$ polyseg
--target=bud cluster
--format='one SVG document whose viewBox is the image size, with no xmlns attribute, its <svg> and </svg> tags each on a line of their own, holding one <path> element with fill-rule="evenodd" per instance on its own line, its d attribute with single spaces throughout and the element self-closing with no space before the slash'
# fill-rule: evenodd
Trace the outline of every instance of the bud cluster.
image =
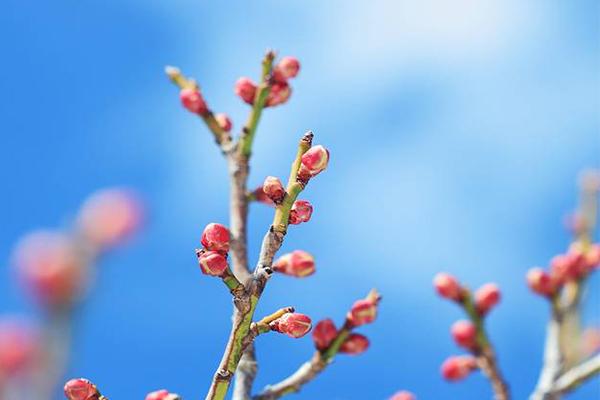
<svg viewBox="0 0 600 400">
<path fill-rule="evenodd" d="M 212 276 L 224 276 L 228 270 L 228 266 L 227 257 L 230 246 L 230 236 L 228 228 L 218 223 L 210 223 L 205 228 L 202 234 L 201 243 L 204 248 L 197 251 L 197 253 L 200 269 L 204 274 Z"/>
<path fill-rule="evenodd" d="M 458 303 L 464 307 L 471 296 L 468 289 L 459 283 L 455 277 L 447 273 L 439 273 L 434 277 L 433 284 L 435 289 L 440 296 Z M 480 316 L 485 316 L 494 306 L 498 304 L 501 298 L 501 293 L 499 287 L 494 283 L 487 283 L 479 288 L 473 295 L 473 299 L 474 306 Z"/>
</svg>

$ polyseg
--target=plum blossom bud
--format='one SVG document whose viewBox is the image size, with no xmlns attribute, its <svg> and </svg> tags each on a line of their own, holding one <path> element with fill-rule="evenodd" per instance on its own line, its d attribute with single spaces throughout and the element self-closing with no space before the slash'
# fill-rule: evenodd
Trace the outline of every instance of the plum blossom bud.
<svg viewBox="0 0 600 400">
<path fill-rule="evenodd" d="M 5 318 L 0 323 L 0 376 L 9 376 L 21 373 L 33 364 L 38 348 L 38 339 L 31 327 L 22 321 Z"/>
<path fill-rule="evenodd" d="M 405 391 L 401 391 L 396 393 L 388 400 L 416 400 L 416 397 L 411 392 Z"/>
<path fill-rule="evenodd" d="M 246 77 L 242 77 L 238 79 L 235 85 L 235 91 L 236 95 L 240 97 L 243 101 L 250 105 L 253 105 L 257 87 L 252 80 Z"/>
<path fill-rule="evenodd" d="M 452 275 L 445 273 L 438 273 L 434 278 L 434 286 L 439 295 L 445 298 L 450 299 L 456 301 L 461 301 L 463 297 L 464 290 L 457 280 Z"/>
<path fill-rule="evenodd" d="M 212 251 L 220 252 L 225 254 L 229 251 L 230 241 L 230 236 L 228 228 L 223 225 L 216 223 L 211 223 L 206 226 L 204 230 L 201 238 L 201 242 L 205 249 Z"/>
<path fill-rule="evenodd" d="M 475 358 L 471 356 L 452 356 L 445 360 L 441 367 L 441 373 L 444 378 L 451 381 L 456 381 L 461 380 L 468 376 L 471 372 L 477 368 L 477 364 Z"/>
<path fill-rule="evenodd" d="M 370 323 L 374 321 L 377 315 L 377 303 L 371 299 L 362 299 L 355 302 L 350 310 L 347 315 L 347 319 L 352 326 L 358 326 Z"/>
<path fill-rule="evenodd" d="M 296 77 L 300 69 L 300 64 L 297 58 L 291 56 L 287 56 L 282 58 L 279 62 L 274 68 L 273 76 L 276 81 L 281 82 L 285 81 L 288 79 Z"/>
<path fill-rule="evenodd" d="M 232 127 L 232 123 L 230 119 L 227 114 L 223 113 L 219 113 L 214 116 L 220 128 L 227 132 L 229 132 L 230 131 Z"/>
<path fill-rule="evenodd" d="M 224 274 L 228 267 L 227 261 L 224 255 L 219 252 L 213 251 L 201 251 L 198 257 L 200 268 L 203 273 L 207 275 L 214 276 L 221 276 Z"/>
<path fill-rule="evenodd" d="M 368 349 L 370 343 L 367 337 L 361 334 L 351 333 L 348 337 L 342 344 L 339 349 L 339 352 L 346 354 L 355 355 L 362 353 Z"/>
<path fill-rule="evenodd" d="M 313 330 L 312 336 L 315 346 L 318 350 L 322 350 L 326 349 L 337 335 L 338 332 L 334 323 L 331 319 L 325 319 L 318 322 Z"/>
<path fill-rule="evenodd" d="M 64 393 L 68 400 L 97 400 L 100 398 L 100 394 L 97 388 L 93 383 L 86 379 L 80 378 L 76 379 L 72 379 L 67 382 L 64 387 Z"/>
<path fill-rule="evenodd" d="M 315 265 L 314 258 L 307 252 L 300 250 L 295 250 L 293 252 L 283 255 L 273 263 L 273 270 L 277 272 L 296 277 L 305 277 L 315 273 Z"/>
<path fill-rule="evenodd" d="M 143 217 L 143 205 L 138 196 L 130 190 L 121 188 L 111 188 L 101 190 L 91 195 L 84 203 L 78 215 L 78 226 L 84 237 L 97 247 L 104 248 L 117 244 L 133 233 L 140 227 Z"/>
<path fill-rule="evenodd" d="M 181 102 L 186 109 L 191 112 L 201 115 L 206 115 L 208 112 L 208 108 L 205 101 L 200 92 L 197 88 L 185 88 L 180 91 L 180 98 Z"/>
<path fill-rule="evenodd" d="M 304 222 L 308 222 L 310 220 L 313 210 L 313 208 L 309 201 L 303 200 L 298 200 L 294 202 L 294 203 L 290 211 L 289 218 L 289 224 L 296 225 Z"/>
<path fill-rule="evenodd" d="M 550 263 L 551 274 L 555 281 L 561 285 L 569 281 L 577 280 L 583 265 L 583 256 L 577 252 L 572 251 L 565 254 L 561 254 L 553 257 Z"/>
<path fill-rule="evenodd" d="M 271 86 L 270 90 L 265 103 L 265 107 L 273 107 L 278 105 L 283 104 L 290 98 L 292 89 L 287 82 L 274 82 Z"/>
<path fill-rule="evenodd" d="M 49 231 L 36 231 L 26 236 L 20 240 L 15 249 L 13 259 L 19 276 L 25 285 L 39 301 L 50 306 L 65 304 L 73 300 L 82 288 L 84 281 L 84 265 L 78 250 L 73 240 L 66 235 L 59 232 Z"/>
<path fill-rule="evenodd" d="M 556 293 L 557 287 L 556 283 L 550 274 L 549 274 L 541 268 L 533 268 L 528 271 L 526 277 L 527 283 L 530 289 L 534 292 L 541 295 L 551 297 Z"/>
<path fill-rule="evenodd" d="M 299 338 L 307 334 L 312 329 L 311 319 L 306 315 L 298 313 L 287 313 L 270 324 L 271 330 L 278 332 L 283 333 L 292 338 Z"/>
<path fill-rule="evenodd" d="M 164 390 L 160 390 L 152 392 L 146 395 L 145 400 L 178 400 L 180 399 L 179 395 L 171 393 L 166 390 L 162 389 Z"/>
<path fill-rule="evenodd" d="M 475 326 L 472 322 L 465 320 L 459 320 L 454 323 L 451 328 L 451 334 L 455 342 L 460 346 L 467 349 L 474 349 L 477 345 L 477 331 Z"/>
<path fill-rule="evenodd" d="M 310 148 L 301 158 L 301 167 L 298 174 L 299 178 L 306 180 L 317 175 L 321 172 L 326 169 L 329 159 L 329 151 L 321 145 L 317 145 Z"/>
<path fill-rule="evenodd" d="M 265 178 L 262 189 L 263 193 L 273 202 L 277 204 L 281 203 L 285 197 L 286 191 L 282 184 L 281 180 L 276 177 L 269 176 Z"/>
<path fill-rule="evenodd" d="M 477 290 L 474 295 L 475 305 L 478 311 L 482 315 L 484 315 L 496 305 L 500 300 L 501 295 L 499 287 L 493 283 L 489 283 L 484 285 Z"/>
</svg>

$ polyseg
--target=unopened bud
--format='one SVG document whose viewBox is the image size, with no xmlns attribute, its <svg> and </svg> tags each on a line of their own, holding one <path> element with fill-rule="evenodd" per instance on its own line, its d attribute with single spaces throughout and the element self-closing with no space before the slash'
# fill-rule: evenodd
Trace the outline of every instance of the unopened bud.
<svg viewBox="0 0 600 400">
<path fill-rule="evenodd" d="M 313 210 L 311 203 L 305 200 L 298 200 L 294 202 L 294 203 L 290 211 L 289 218 L 289 224 L 296 225 L 304 222 L 308 222 L 310 220 Z"/>
<path fill-rule="evenodd" d="M 445 273 L 438 273 L 434 278 L 434 286 L 439 295 L 445 298 L 450 299 L 456 301 L 461 301 L 463 297 L 464 290 L 457 280 L 452 275 Z"/>
<path fill-rule="evenodd" d="M 269 176 L 264 181 L 262 189 L 264 194 L 271 200 L 276 204 L 281 203 L 285 197 L 286 191 L 281 181 L 277 177 Z"/>
<path fill-rule="evenodd" d="M 331 319 L 325 319 L 318 322 L 313 330 L 312 336 L 315 346 L 319 350 L 323 350 L 329 347 L 334 338 L 336 337 L 338 332 L 334 323 Z"/>
<path fill-rule="evenodd" d="M 367 337 L 361 334 L 351 333 L 347 338 L 342 344 L 339 349 L 340 353 L 355 355 L 362 353 L 368 349 L 370 343 Z"/>
<path fill-rule="evenodd" d="M 224 255 L 219 252 L 213 251 L 201 251 L 198 257 L 200 269 L 204 274 L 212 276 L 222 276 L 228 268 L 227 260 Z"/>
<path fill-rule="evenodd" d="M 565 254 L 560 254 L 552 258 L 550 262 L 551 275 L 555 279 L 557 283 L 561 284 L 578 279 L 580 275 L 583 264 L 583 257 L 579 252 L 571 251 Z"/>
<path fill-rule="evenodd" d="M 38 338 L 30 326 L 22 321 L 15 319 L 4 318 L 0 323 L 0 376 L 10 376 L 15 375 L 27 370 L 35 360 L 36 351 L 38 350 Z"/>
<path fill-rule="evenodd" d="M 363 299 L 355 302 L 350 310 L 347 315 L 347 319 L 352 326 L 358 326 L 370 323 L 374 321 L 377 315 L 377 303 L 370 299 Z"/>
<path fill-rule="evenodd" d="M 204 230 L 201 238 L 201 242 L 205 249 L 212 251 L 217 251 L 225 254 L 229 251 L 230 241 L 230 236 L 228 228 L 223 225 L 216 223 L 211 223 L 206 226 Z"/>
<path fill-rule="evenodd" d="M 441 367 L 441 373 L 444 378 L 451 381 L 456 381 L 461 380 L 465 378 L 473 371 L 477 368 L 477 364 L 475 358 L 471 356 L 452 356 L 445 360 Z"/>
<path fill-rule="evenodd" d="M 499 287 L 493 283 L 489 283 L 484 285 L 477 290 L 474 295 L 475 305 L 478 311 L 482 315 L 487 314 L 500 300 L 501 295 Z"/>
<path fill-rule="evenodd" d="M 291 88 L 287 82 L 274 82 L 271 86 L 270 90 L 265 103 L 265 107 L 273 107 L 278 105 L 283 104 L 288 101 L 291 95 Z"/>
<path fill-rule="evenodd" d="M 416 400 L 416 397 L 411 392 L 405 391 L 401 391 L 396 393 L 388 400 Z"/>
<path fill-rule="evenodd" d="M 100 394 L 97 388 L 93 383 L 86 379 L 79 378 L 70 380 L 65 384 L 64 389 L 64 393 L 68 400 L 99 400 Z"/>
<path fill-rule="evenodd" d="M 257 86 L 248 77 L 242 77 L 238 79 L 235 85 L 235 91 L 236 95 L 240 97 L 245 103 L 252 105 L 254 104 L 254 99 L 256 94 Z"/>
<path fill-rule="evenodd" d="M 317 145 L 310 148 L 301 158 L 301 167 L 298 174 L 300 179 L 307 180 L 317 175 L 321 172 L 326 169 L 329 159 L 329 151 L 321 145 Z"/>
<path fill-rule="evenodd" d="M 475 326 L 472 322 L 465 320 L 459 320 L 452 325 L 451 330 L 451 334 L 455 342 L 460 346 L 467 349 L 474 349 L 477 345 L 477 331 Z"/>
<path fill-rule="evenodd" d="M 315 273 L 315 265 L 314 258 L 307 252 L 300 250 L 295 250 L 293 252 L 283 255 L 273 263 L 273 269 L 277 272 L 296 277 L 305 277 Z"/>
<path fill-rule="evenodd" d="M 200 115 L 204 115 L 208 112 L 208 108 L 205 101 L 200 92 L 197 88 L 185 88 L 180 91 L 180 99 L 184 107 L 189 111 Z"/>
<path fill-rule="evenodd" d="M 306 315 L 298 313 L 287 313 L 270 324 L 272 330 L 278 332 L 283 333 L 292 338 L 299 338 L 307 334 L 312 329 L 311 319 Z"/>
<path fill-rule="evenodd" d="M 527 283 L 530 289 L 534 292 L 541 295 L 551 297 L 556 293 L 557 287 L 556 283 L 550 274 L 549 274 L 541 268 L 533 268 L 528 271 L 526 277 Z"/>
<path fill-rule="evenodd" d="M 230 119 L 227 114 L 223 113 L 219 113 L 214 116 L 220 128 L 226 132 L 230 131 L 232 127 L 232 123 Z"/>
<path fill-rule="evenodd" d="M 146 396 L 145 400 L 180 400 L 180 399 L 179 395 L 171 393 L 166 390 L 162 389 L 164 390 L 160 390 L 152 392 L 146 395 Z"/>
<path fill-rule="evenodd" d="M 273 74 L 276 81 L 281 82 L 285 81 L 288 79 L 296 77 L 300 69 L 300 64 L 297 58 L 288 56 L 282 58 L 279 62 L 274 68 L 274 72 Z"/>
</svg>

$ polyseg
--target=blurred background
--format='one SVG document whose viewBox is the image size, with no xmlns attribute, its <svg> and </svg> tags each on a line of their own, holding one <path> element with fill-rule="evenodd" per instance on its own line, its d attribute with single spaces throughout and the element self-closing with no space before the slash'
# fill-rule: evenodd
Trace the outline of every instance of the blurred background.
<svg viewBox="0 0 600 400">
<path fill-rule="evenodd" d="M 301 280 L 279 276 L 268 285 L 258 315 L 289 304 L 317 319 L 329 316 L 340 322 L 351 303 L 375 286 L 384 294 L 379 321 L 360 330 L 372 340 L 371 348 L 360 357 L 339 356 L 333 366 L 294 399 L 384 399 L 400 388 L 411 390 L 421 399 L 490 399 L 489 384 L 479 373 L 458 384 L 446 383 L 439 374 L 439 365 L 448 355 L 460 353 L 448 333 L 450 324 L 461 316 L 460 310 L 434 295 L 431 279 L 439 270 L 453 273 L 474 288 L 491 280 L 503 288 L 503 303 L 489 316 L 489 329 L 516 400 L 525 398 L 534 387 L 541 364 L 548 305 L 528 290 L 523 275 L 532 266 L 545 264 L 570 243 L 562 218 L 576 206 L 576 176 L 582 168 L 600 166 L 600 4 L 596 1 L 371 1 L 209 2 L 178 0 L 29 1 L 4 0 L 0 17 L 0 91 L 4 94 L 0 106 L 0 178 L 4 188 L 0 201 L 0 313 L 37 313 L 15 282 L 9 258 L 19 237 L 35 228 L 67 225 L 87 194 L 101 187 L 122 185 L 134 188 L 145 199 L 147 215 L 143 231 L 101 261 L 95 287 L 76 315 L 76 337 L 68 376 L 85 376 L 95 381 L 111 399 L 141 399 L 149 391 L 165 387 L 190 399 L 204 396 L 229 332 L 230 299 L 219 281 L 201 276 L 194 252 L 204 226 L 210 222 L 227 223 L 228 189 L 225 164 L 204 124 L 180 107 L 177 91 L 163 74 L 165 64 L 174 64 L 198 80 L 212 109 L 232 115 L 236 133 L 249 110 L 233 93 L 233 83 L 242 74 L 257 79 L 264 50 L 269 47 L 299 58 L 303 66 L 288 105 L 265 111 L 256 140 L 250 186 L 261 184 L 266 175 L 286 176 L 299 136 L 309 128 L 332 153 L 330 166 L 302 195 L 316 206 L 311 222 L 291 229 L 282 250 L 306 249 L 317 258 L 317 275 Z M 260 369 L 256 389 L 286 376 L 313 353 L 312 340 L 271 335 L 257 340 Z M 262 236 L 271 221 L 272 210 L 256 203 L 251 209 L 250 254 L 255 261 Z M 600 283 L 597 275 L 586 292 L 585 323 L 600 325 Z M 600 391 L 597 378 L 570 398 L 593 399 Z"/>
</svg>

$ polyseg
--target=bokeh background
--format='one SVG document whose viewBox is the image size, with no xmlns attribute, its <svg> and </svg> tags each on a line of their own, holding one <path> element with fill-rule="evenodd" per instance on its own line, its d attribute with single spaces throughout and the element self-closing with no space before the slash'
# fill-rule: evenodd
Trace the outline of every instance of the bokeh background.
<svg viewBox="0 0 600 400">
<path fill-rule="evenodd" d="M 503 288 L 503 303 L 489 317 L 489 328 L 515 399 L 524 399 L 535 384 L 541 362 L 547 305 L 529 292 L 524 282 L 525 271 L 565 249 L 570 239 L 561 222 L 576 203 L 576 176 L 581 169 L 600 165 L 600 4 L 596 1 L 328 1 L 205 2 L 181 0 L 24 1 L 3 0 L 0 16 L 0 124 L 0 178 L 3 188 L 0 198 L 0 312 L 36 312 L 14 284 L 9 259 L 15 240 L 33 228 L 59 226 L 68 222 L 84 197 L 99 187 L 129 185 L 145 196 L 149 214 L 144 232 L 102 262 L 97 286 L 77 316 L 77 336 L 69 376 L 86 376 L 97 382 L 112 399 L 141 399 L 149 390 L 166 387 L 189 399 L 203 397 L 226 340 L 230 316 L 229 295 L 218 281 L 201 276 L 193 252 L 206 222 L 227 222 L 227 186 L 225 164 L 204 125 L 180 107 L 176 90 L 163 75 L 164 64 L 175 64 L 198 79 L 213 109 L 230 113 L 239 129 L 249 108 L 233 95 L 233 84 L 240 75 L 258 76 L 262 54 L 268 46 L 301 59 L 302 69 L 289 104 L 265 112 L 256 141 L 251 183 L 258 185 L 267 174 L 286 176 L 297 138 L 308 128 L 332 151 L 331 166 L 303 194 L 316 206 L 312 221 L 291 230 L 282 250 L 305 249 L 316 255 L 318 273 L 305 281 L 278 276 L 270 283 L 258 314 L 291 304 L 316 319 L 330 316 L 340 321 L 350 304 L 375 286 L 385 295 L 377 323 L 360 330 L 373 340 L 368 353 L 357 357 L 342 356 L 316 381 L 305 388 L 297 399 L 383 399 L 402 387 L 413 391 L 422 399 L 490 399 L 489 384 L 478 374 L 459 384 L 444 383 L 437 369 L 446 356 L 459 352 L 448 334 L 449 325 L 460 316 L 460 310 L 434 296 L 430 282 L 437 270 L 451 271 L 473 287 L 492 280 Z M 310 338 L 296 341 L 273 335 L 258 339 L 260 370 L 256 388 L 285 377 L 313 353 Z M 272 210 L 256 204 L 251 209 L 251 256 L 254 261 Z M 600 324 L 600 287 L 597 276 L 587 292 L 586 323 Z M 570 398 L 591 399 L 600 393 L 597 379 Z"/>
</svg>

